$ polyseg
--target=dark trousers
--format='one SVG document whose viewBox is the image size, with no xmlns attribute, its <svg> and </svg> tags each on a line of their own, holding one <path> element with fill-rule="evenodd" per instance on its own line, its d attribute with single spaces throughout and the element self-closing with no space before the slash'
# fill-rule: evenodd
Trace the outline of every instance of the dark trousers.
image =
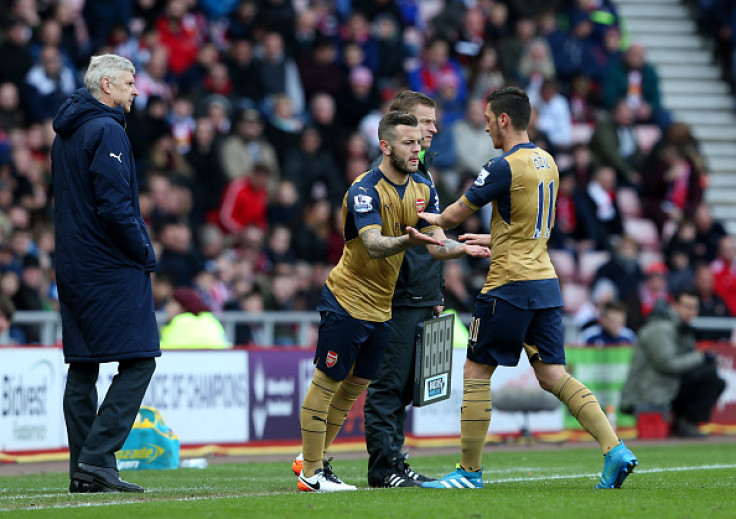
<svg viewBox="0 0 736 519">
<path fill-rule="evenodd" d="M 718 376 L 715 362 L 706 362 L 682 376 L 679 391 L 672 405 L 673 416 L 677 419 L 682 419 L 695 424 L 709 421 L 713 407 L 726 386 L 725 381 Z"/>
<path fill-rule="evenodd" d="M 381 483 L 386 475 L 392 471 L 393 459 L 401 456 L 405 438 L 404 428 L 407 415 L 406 406 L 412 402 L 414 382 L 414 366 L 416 331 L 417 324 L 432 318 L 434 311 L 433 307 L 393 307 L 389 342 L 377 377 L 373 380 L 368 388 L 364 409 L 364 417 L 367 448 L 369 455 L 368 482 L 373 485 Z"/>
<path fill-rule="evenodd" d="M 155 370 L 155 359 L 150 358 L 122 360 L 101 405 L 97 410 L 98 396 L 96 386 L 99 370 L 99 363 L 70 363 L 63 400 L 63 408 L 66 424 L 70 455 L 70 478 L 80 462 L 100 467 L 113 468 L 117 466 L 114 453 L 122 447 L 132 427 L 149 383 Z"/>
</svg>

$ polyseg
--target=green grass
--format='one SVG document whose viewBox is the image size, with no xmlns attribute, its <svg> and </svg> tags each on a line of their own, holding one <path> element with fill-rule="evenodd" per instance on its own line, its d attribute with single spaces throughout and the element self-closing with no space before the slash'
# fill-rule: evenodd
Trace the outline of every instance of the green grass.
<svg viewBox="0 0 736 519">
<path fill-rule="evenodd" d="M 298 519 L 344 517 L 359 518 L 477 518 L 634 517 L 659 518 L 736 517 L 736 446 L 732 443 L 692 443 L 658 446 L 637 446 L 635 450 L 641 465 L 620 490 L 594 490 L 602 465 L 602 458 L 595 447 L 518 451 L 487 449 L 484 455 L 486 485 L 483 490 L 367 489 L 365 481 L 366 460 L 334 460 L 333 469 L 344 481 L 360 485 L 360 491 L 335 494 L 298 494 L 288 455 L 282 463 L 212 464 L 206 469 L 184 469 L 160 472 L 151 471 L 123 472 L 123 478 L 147 487 L 145 494 L 71 495 L 67 493 L 68 477 L 62 473 L 0 477 L 0 516 L 74 518 L 136 517 L 188 519 L 211 517 L 286 517 Z M 412 457 L 412 467 L 424 473 L 439 475 L 451 471 L 458 456 Z"/>
</svg>

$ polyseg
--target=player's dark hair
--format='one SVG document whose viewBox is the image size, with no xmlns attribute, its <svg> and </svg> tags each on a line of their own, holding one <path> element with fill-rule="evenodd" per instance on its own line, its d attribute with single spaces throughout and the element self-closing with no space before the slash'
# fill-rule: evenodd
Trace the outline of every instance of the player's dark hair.
<svg viewBox="0 0 736 519">
<path fill-rule="evenodd" d="M 531 106 L 528 96 L 525 91 L 517 87 L 506 87 L 493 91 L 487 95 L 486 102 L 491 104 L 491 109 L 496 118 L 505 112 L 511 120 L 512 127 L 518 131 L 523 131 L 527 130 L 531 115 Z"/>
<path fill-rule="evenodd" d="M 419 123 L 416 117 L 411 113 L 403 111 L 397 111 L 393 110 L 383 116 L 379 123 L 378 130 L 378 134 L 379 140 L 384 140 L 392 143 L 396 137 L 396 127 L 402 125 L 417 127 Z"/>
<path fill-rule="evenodd" d="M 436 102 L 426 95 L 420 92 L 409 90 L 405 90 L 398 93 L 394 98 L 391 103 L 389 110 L 394 111 L 394 110 L 399 111 L 411 112 L 416 105 L 423 105 L 432 108 L 436 108 Z"/>
</svg>

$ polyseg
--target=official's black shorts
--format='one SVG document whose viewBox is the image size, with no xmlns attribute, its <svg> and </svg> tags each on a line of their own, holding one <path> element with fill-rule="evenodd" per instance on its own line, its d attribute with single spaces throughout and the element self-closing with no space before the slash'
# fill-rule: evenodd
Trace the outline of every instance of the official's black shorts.
<svg viewBox="0 0 736 519">
<path fill-rule="evenodd" d="M 527 345 L 527 352 L 534 351 L 538 354 L 541 361 L 552 364 L 565 364 L 564 342 L 561 307 L 541 309 L 521 309 L 497 297 L 476 299 L 470 328 L 467 358 L 479 364 L 490 365 L 517 366 L 522 349 Z"/>
<path fill-rule="evenodd" d="M 344 380 L 355 365 L 353 374 L 358 377 L 372 380 L 377 376 L 389 338 L 390 326 L 390 321 L 382 322 L 374 322 L 356 319 L 348 315 L 330 311 L 322 311 L 315 360 L 316 367 L 335 380 Z"/>
</svg>

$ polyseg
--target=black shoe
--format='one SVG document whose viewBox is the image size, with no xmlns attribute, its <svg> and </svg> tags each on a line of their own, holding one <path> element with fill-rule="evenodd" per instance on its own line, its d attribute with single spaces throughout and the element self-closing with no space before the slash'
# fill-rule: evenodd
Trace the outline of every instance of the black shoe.
<svg viewBox="0 0 736 519">
<path fill-rule="evenodd" d="M 114 468 L 97 467 L 83 463 L 79 463 L 77 469 L 74 473 L 70 485 L 70 492 L 75 493 L 121 492 L 144 492 L 143 488 L 139 486 L 125 481 L 120 478 L 118 470 Z"/>
<path fill-rule="evenodd" d="M 409 465 L 406 461 L 406 455 L 405 455 L 398 459 L 396 459 L 395 465 L 398 472 L 408 479 L 420 484 L 424 482 L 436 481 L 436 478 L 427 477 L 412 470 Z"/>
<path fill-rule="evenodd" d="M 421 483 L 409 477 L 405 473 L 393 472 L 386 476 L 380 485 L 375 485 L 375 487 L 388 488 L 420 487 Z"/>
</svg>

